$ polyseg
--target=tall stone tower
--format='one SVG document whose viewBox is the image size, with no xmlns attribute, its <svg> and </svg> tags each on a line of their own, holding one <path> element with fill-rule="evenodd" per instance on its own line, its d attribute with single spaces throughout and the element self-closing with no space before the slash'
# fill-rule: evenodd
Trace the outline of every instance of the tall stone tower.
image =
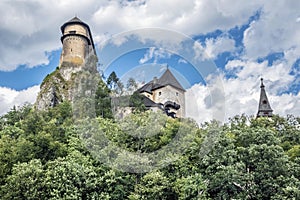
<svg viewBox="0 0 300 200">
<path fill-rule="evenodd" d="M 61 26 L 61 30 L 62 34 L 61 38 L 62 46 L 62 51 L 58 68 L 53 72 L 45 77 L 40 87 L 40 91 L 37 98 L 35 105 L 36 109 L 43 110 L 55 106 L 65 101 L 72 101 L 75 95 L 74 88 L 76 88 L 76 80 L 80 79 L 81 75 L 84 70 L 88 71 L 96 75 L 98 74 L 97 69 L 97 58 L 94 44 L 91 32 L 89 26 L 78 18 L 76 17 L 68 21 Z"/>
<path fill-rule="evenodd" d="M 61 41 L 63 45 L 62 50 L 60 61 L 59 65 L 62 66 L 63 62 L 67 62 L 72 63 L 78 65 L 82 65 L 84 62 L 86 57 L 91 54 L 95 54 L 95 49 L 93 40 L 91 32 L 89 26 L 78 18 L 76 17 L 65 23 L 61 26 L 61 30 L 62 34 Z"/>
<path fill-rule="evenodd" d="M 261 84 L 260 89 L 261 87 L 260 96 L 259 105 L 258 110 L 257 117 L 272 117 L 272 114 L 273 110 L 272 110 L 266 94 L 265 87 L 263 83 L 263 78 L 261 78 Z"/>
</svg>

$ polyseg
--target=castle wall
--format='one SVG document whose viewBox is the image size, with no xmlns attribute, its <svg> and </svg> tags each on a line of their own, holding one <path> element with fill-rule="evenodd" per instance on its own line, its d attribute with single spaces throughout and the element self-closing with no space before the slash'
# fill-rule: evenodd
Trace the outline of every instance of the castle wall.
<svg viewBox="0 0 300 200">
<path fill-rule="evenodd" d="M 71 24 L 73 25 L 69 25 L 65 27 L 63 35 L 69 34 L 70 33 L 74 33 L 71 31 L 76 31 L 76 34 L 80 34 L 85 36 L 89 38 L 90 38 L 89 33 L 88 35 L 88 30 L 86 29 L 87 28 L 79 24 Z"/>
<path fill-rule="evenodd" d="M 168 86 L 163 87 L 153 91 L 153 101 L 157 103 L 164 103 L 168 101 L 176 102 L 176 103 L 180 105 L 180 109 L 176 111 L 174 109 L 174 113 L 175 111 L 177 117 L 185 117 L 185 98 L 184 91 L 179 90 L 173 87 L 168 85 Z"/>
<path fill-rule="evenodd" d="M 153 101 L 153 95 L 147 92 L 142 92 L 141 94 L 147 97 Z"/>
<path fill-rule="evenodd" d="M 67 35 L 63 40 L 63 48 L 60 60 L 60 65 L 64 62 L 69 62 L 73 63 L 77 65 L 81 65 L 83 64 L 86 57 L 90 51 L 90 49 L 87 38 L 91 39 L 88 31 L 86 27 L 80 24 L 70 24 L 72 25 L 67 25 L 64 29 L 63 35 Z"/>
<path fill-rule="evenodd" d="M 80 65 L 83 63 L 85 58 L 88 51 L 88 44 L 87 40 L 83 37 L 73 35 L 65 38 L 64 37 L 63 44 L 63 48 L 61 56 L 62 56 L 61 61 L 62 63 L 62 61 L 71 62 Z"/>
</svg>

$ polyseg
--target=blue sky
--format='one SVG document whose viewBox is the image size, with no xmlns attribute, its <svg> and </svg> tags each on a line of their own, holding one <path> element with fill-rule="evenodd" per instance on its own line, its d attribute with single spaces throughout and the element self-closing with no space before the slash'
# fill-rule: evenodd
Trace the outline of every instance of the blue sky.
<svg viewBox="0 0 300 200">
<path fill-rule="evenodd" d="M 33 103 L 39 90 L 39 86 L 45 76 L 53 71 L 58 66 L 61 49 L 60 34 L 60 26 L 76 15 L 90 26 L 95 41 L 101 69 L 106 76 L 112 71 L 116 71 L 124 82 L 131 76 L 141 82 L 147 82 L 155 76 L 160 76 L 167 65 L 186 89 L 187 109 L 188 115 L 200 122 L 214 118 L 221 120 L 235 115 L 244 113 L 250 115 L 256 115 L 259 95 L 259 79 L 264 76 L 267 92 L 274 112 L 281 115 L 292 114 L 299 116 L 300 91 L 300 71 L 299 67 L 300 61 L 300 3 L 291 0 L 283 1 L 276 0 L 271 2 L 254 0 L 250 2 L 227 0 L 223 1 L 215 0 L 192 0 L 188 1 L 170 0 L 103 1 L 89 0 L 79 3 L 74 0 L 68 0 L 61 2 L 57 0 L 41 1 L 12 1 L 0 2 L 0 9 L 3 16 L 0 20 L 0 36 L 1 40 L 0 49 L 0 115 L 6 112 L 14 105 L 22 105 L 25 101 Z"/>
</svg>

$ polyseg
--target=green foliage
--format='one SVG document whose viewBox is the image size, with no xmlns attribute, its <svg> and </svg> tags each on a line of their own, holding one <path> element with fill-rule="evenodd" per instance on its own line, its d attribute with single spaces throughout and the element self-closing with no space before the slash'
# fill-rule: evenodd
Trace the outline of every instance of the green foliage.
<svg viewBox="0 0 300 200">
<path fill-rule="evenodd" d="M 145 97 L 141 94 L 137 92 L 134 92 L 130 97 L 130 103 L 129 103 L 132 107 L 133 114 L 134 113 L 144 112 L 146 111 L 146 107 L 143 100 Z"/>
<path fill-rule="evenodd" d="M 210 180 L 208 187 L 208 192 L 213 199 L 218 198 L 227 199 L 231 198 L 244 199 L 272 199 L 278 194 L 284 193 L 283 191 L 285 187 L 297 187 L 296 185 L 300 183 L 298 177 L 293 181 L 289 178 L 297 176 L 290 170 L 293 164 L 280 145 L 282 139 L 275 128 L 275 124 L 272 118 L 260 118 L 252 120 L 252 124 L 246 125 L 246 121 L 239 123 L 234 122 L 226 126 L 211 153 L 205 157 L 204 162 L 200 164 L 205 169 L 204 173 L 206 178 Z M 294 182 L 293 186 L 286 186 Z"/>
<path fill-rule="evenodd" d="M 179 128 L 179 121 L 169 118 L 165 115 L 161 113 L 157 113 L 149 111 L 145 112 L 141 112 L 125 117 L 122 121 L 122 123 L 106 124 L 110 127 L 104 127 L 107 125 L 102 124 L 101 128 L 110 130 L 106 132 L 109 139 L 114 142 L 119 146 L 132 152 L 138 151 L 143 152 L 152 152 L 159 149 L 163 146 L 169 143 L 176 134 Z M 114 126 L 116 131 L 112 131 Z"/>
<path fill-rule="evenodd" d="M 203 200 L 208 199 L 207 196 L 207 182 L 203 180 L 203 179 L 200 173 L 195 173 L 197 174 L 188 175 L 190 176 L 178 178 L 176 182 L 175 183 L 175 188 L 176 192 L 178 195 L 178 199 L 181 200 L 187 199 L 192 200 L 196 200 L 200 199 Z"/>
<path fill-rule="evenodd" d="M 134 79 L 135 78 L 129 78 L 127 82 L 126 87 L 130 94 L 132 93 L 138 89 L 138 85 Z"/>
<path fill-rule="evenodd" d="M 101 79 L 98 84 L 98 87 L 96 91 L 95 98 L 95 106 L 96 116 L 99 116 L 105 118 L 113 118 L 112 108 L 111 103 L 110 91 L 106 85 Z"/>
<path fill-rule="evenodd" d="M 12 170 L 12 174 L 7 177 L 5 185 L 2 185 L 0 195 L 2 200 L 3 199 L 45 199 L 45 190 L 43 180 L 44 172 L 42 164 L 39 160 L 32 159 L 29 163 L 21 163 L 14 166 Z"/>
<path fill-rule="evenodd" d="M 253 117 L 237 116 L 233 118 L 226 124 L 222 125 L 214 121 L 203 124 L 200 128 L 194 121 L 187 119 L 172 119 L 161 113 L 149 111 L 132 113 L 120 121 L 112 118 L 109 112 L 98 106 L 99 118 L 86 118 L 74 124 L 72 108 L 69 102 L 65 102 L 47 111 L 36 111 L 29 105 L 19 108 L 14 108 L 0 119 L 0 193 L 1 199 L 279 199 L 300 199 L 300 139 L 299 118 L 292 116 L 254 119 Z M 100 104 L 111 93 L 104 83 L 100 81 L 97 93 Z M 166 147 L 169 149 L 158 156 L 140 157 L 138 155 L 154 153 L 159 155 L 160 150 Z M 101 156 L 111 160 L 105 163 Z M 172 161 L 164 166 L 167 159 Z M 160 166 L 152 170 L 154 165 Z M 123 148 L 124 152 L 116 151 Z M 130 173 L 140 171 L 144 173 Z M 109 143 L 114 145 L 108 148 Z"/>
<path fill-rule="evenodd" d="M 119 82 L 119 79 L 114 71 L 109 75 L 109 77 L 107 79 L 107 84 L 109 88 L 113 90 L 114 89 L 117 87 L 117 83 Z"/>
<path fill-rule="evenodd" d="M 154 171 L 149 173 L 148 173 L 144 176 L 141 179 L 140 183 L 135 185 L 135 187 L 134 191 L 129 197 L 130 200 L 134 200 L 147 199 L 151 200 L 152 199 L 162 199 L 160 200 L 174 199 L 174 195 L 171 189 L 171 184 L 168 179 L 169 178 L 165 177 L 163 173 L 159 171 Z"/>
<path fill-rule="evenodd" d="M 98 184 L 97 181 L 98 177 L 94 167 L 88 157 L 82 155 L 75 151 L 71 154 L 64 158 L 59 158 L 53 161 L 48 162 L 46 166 L 45 175 L 44 180 L 47 199 L 93 199 L 99 197 L 97 193 Z"/>
</svg>

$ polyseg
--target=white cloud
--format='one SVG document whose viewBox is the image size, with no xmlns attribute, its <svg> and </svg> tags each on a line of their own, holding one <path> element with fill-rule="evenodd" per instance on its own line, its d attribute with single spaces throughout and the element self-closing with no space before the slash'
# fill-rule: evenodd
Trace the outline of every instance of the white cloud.
<svg viewBox="0 0 300 200">
<path fill-rule="evenodd" d="M 244 49 L 242 57 L 228 62 L 225 70 L 236 77 L 229 79 L 221 76 L 225 94 L 225 109 L 226 116 L 231 116 L 239 113 L 256 114 L 259 94 L 259 79 L 262 75 L 265 79 L 268 94 L 275 113 L 285 114 L 289 112 L 299 114 L 299 91 L 296 95 L 288 94 L 281 94 L 295 81 L 295 77 L 289 73 L 294 62 L 299 59 L 300 51 L 300 41 L 299 12 L 300 2 L 291 0 L 281 1 L 254 0 L 250 1 L 222 0 L 163 0 L 110 1 L 92 0 L 86 0 L 80 4 L 77 0 L 50 0 L 46 1 L 40 0 L 16 1 L 0 1 L 1 16 L 0 21 L 0 70 L 10 71 L 15 69 L 21 64 L 25 64 L 30 67 L 49 62 L 46 53 L 61 48 L 59 27 L 76 14 L 84 21 L 90 25 L 96 43 L 100 44 L 112 35 L 138 29 L 143 30 L 147 28 L 159 28 L 192 36 L 203 34 L 217 30 L 224 32 L 234 27 L 239 27 L 247 22 L 250 16 L 261 10 L 259 19 L 253 21 L 243 34 L 243 43 Z M 215 58 L 221 53 L 227 51 L 235 51 L 234 40 L 224 34 L 215 39 L 206 39 L 203 45 L 197 40 L 192 47 L 196 54 L 196 58 Z M 187 92 L 187 96 L 194 95 L 196 101 L 187 103 L 189 106 L 196 102 L 202 113 L 197 117 L 193 110 L 188 108 L 190 115 L 195 117 L 199 120 L 207 119 L 214 112 L 209 105 L 210 95 L 218 93 L 212 80 L 211 87 L 196 84 Z M 26 101 L 33 102 L 39 89 L 35 86 L 24 91 L 19 92 L 6 88 L 0 88 L 0 114 L 6 111 L 15 104 L 19 105 Z M 167 50 L 176 49 L 183 39 L 182 37 L 170 37 L 166 31 L 147 31 L 140 31 L 139 40 L 143 42 L 150 38 L 164 44 L 162 47 L 171 47 Z M 258 64 L 255 60 L 259 57 L 264 57 L 275 52 L 283 52 L 285 56 L 268 67 L 267 61 Z M 144 64 L 151 59 L 156 60 L 170 55 L 159 49 L 154 50 L 150 48 L 149 52 L 139 61 Z M 114 40 L 115 45 L 120 45 L 127 41 L 127 37 L 117 37 L 118 40 Z M 215 103 L 221 104 L 218 98 Z"/>
<path fill-rule="evenodd" d="M 260 9 L 262 10 L 261 18 L 251 24 L 244 34 L 245 53 L 248 58 L 253 58 L 265 55 L 275 51 L 285 51 L 293 47 L 298 48 L 300 42 L 298 21 L 299 17 L 298 9 L 300 5 L 299 1 L 260 1 L 256 0 L 245 2 L 239 2 L 231 0 L 190 0 L 186 1 L 176 0 L 163 0 L 111 1 L 87 0 L 81 3 L 75 0 L 60 1 L 56 0 L 43 1 L 39 0 L 30 0 L 26 1 L 0 1 L 1 16 L 0 23 L 0 36 L 1 40 L 0 49 L 0 70 L 12 70 L 22 63 L 30 67 L 49 62 L 45 52 L 50 52 L 61 47 L 59 26 L 76 14 L 90 25 L 96 42 L 101 42 L 111 35 L 135 29 L 153 27 L 177 31 L 190 36 L 210 32 L 217 29 L 225 31 L 231 28 L 245 24 L 250 16 Z M 206 54 L 210 57 L 216 56 L 220 51 L 216 46 L 232 49 L 232 41 L 227 39 L 219 41 L 207 40 Z"/>
<path fill-rule="evenodd" d="M 171 54 L 171 53 L 166 51 L 165 49 L 161 48 L 150 47 L 145 54 L 144 57 L 139 60 L 139 63 L 142 64 L 146 63 L 147 62 L 152 59 L 154 59 L 153 63 L 157 63 L 159 59 L 166 58 L 170 58 Z"/>
<path fill-rule="evenodd" d="M 186 105 L 186 117 L 189 117 L 194 119 L 199 123 L 211 120 L 212 118 L 212 110 L 207 108 L 205 102 L 205 98 L 210 96 L 209 95 L 209 89 L 205 86 L 201 84 L 196 84 L 187 90 L 185 96 L 186 102 L 185 107 Z"/>
<path fill-rule="evenodd" d="M 291 48 L 297 48 L 299 53 L 299 48 L 300 40 L 299 36 L 300 32 L 300 28 L 298 23 L 300 2 L 298 1 L 286 0 L 288 1 L 265 1 L 263 5 L 261 17 L 257 20 L 253 22 L 250 26 L 244 33 L 245 56 L 250 59 L 255 59 L 258 57 L 263 57 L 273 52 L 283 52 Z"/>
<path fill-rule="evenodd" d="M 238 79 L 223 79 L 225 99 L 222 103 L 222 98 L 213 100 L 211 96 L 217 96 L 210 89 L 209 87 L 203 85 L 197 84 L 186 91 L 186 113 L 188 117 L 191 117 L 200 123 L 214 119 L 218 119 L 220 121 L 227 121 L 231 117 L 243 114 L 256 116 L 258 109 L 258 104 L 260 91 L 260 87 L 259 79 L 245 80 L 243 82 Z M 300 92 L 297 94 L 287 94 L 275 95 L 269 92 L 269 85 L 265 83 L 268 97 L 274 114 L 278 114 L 284 116 L 288 114 L 292 114 L 299 117 L 300 110 L 299 106 L 300 102 Z M 223 106 L 226 110 L 217 110 Z M 221 94 L 221 91 L 214 91 Z"/>
<path fill-rule="evenodd" d="M 16 69 L 19 65 L 24 64 L 30 67 L 42 64 L 48 64 L 49 61 L 46 52 L 50 52 L 61 47 L 60 40 L 60 27 L 62 23 L 68 20 L 77 13 L 81 18 L 80 13 L 93 13 L 95 9 L 94 0 L 88 0 L 81 4 L 74 0 L 68 0 L 64 1 L 52 0 L 47 1 L 39 0 L 18 1 L 14 0 L 12 1 L 0 1 L 0 10 L 1 14 L 0 25 L 0 41 L 1 39 L 0 50 L 1 57 L 0 60 L 0 70 L 9 71 Z M 101 5 L 101 1 L 97 1 L 97 5 Z"/>
<path fill-rule="evenodd" d="M 232 39 L 228 38 L 228 36 L 221 36 L 214 39 L 215 38 L 210 38 L 206 39 L 204 44 L 202 45 L 199 41 L 195 41 L 194 44 L 193 48 L 195 52 L 195 57 L 196 59 L 205 60 L 209 60 L 217 58 L 218 55 L 225 52 L 233 52 L 235 49 L 235 41 Z"/>
<path fill-rule="evenodd" d="M 9 88 L 1 87 L 0 88 L 0 115 L 2 115 L 7 112 L 14 106 L 16 106 L 16 107 L 24 105 L 26 103 L 34 103 L 36 99 L 38 93 L 40 89 L 40 87 L 38 86 L 34 86 L 32 87 L 25 89 L 27 90 L 17 91 Z"/>
<path fill-rule="evenodd" d="M 155 49 L 155 47 L 150 47 L 149 49 L 144 56 L 144 57 L 139 60 L 139 63 L 142 64 L 143 64 L 153 58 L 153 53 Z"/>
<path fill-rule="evenodd" d="M 187 1 L 175 0 L 161 0 L 113 1 L 86 0 L 83 4 L 75 0 L 57 1 L 59 0 L 39 1 L 27 0 L 29 1 L 0 1 L 0 8 L 1 14 L 0 25 L 1 40 L 0 49 L 1 56 L 0 63 L 0 70 L 12 70 L 21 64 L 26 64 L 30 67 L 41 64 L 48 64 L 48 59 L 45 53 L 61 48 L 59 27 L 66 21 L 76 14 L 91 26 L 96 42 L 101 42 L 111 35 L 135 29 L 153 27 L 177 31 L 190 36 L 210 32 L 217 29 L 225 31 L 233 27 L 245 24 L 250 16 L 254 14 L 257 10 L 262 9 L 261 18 L 250 26 L 245 33 L 244 39 L 246 54 L 249 58 L 265 55 L 273 51 L 283 51 L 299 44 L 299 29 L 297 25 L 299 1 L 288 1 L 284 2 L 278 1 L 258 1 L 240 2 L 229 0 L 224 1 L 216 0 L 191 0 Z M 212 40 L 207 41 L 206 53 L 209 57 L 213 57 L 221 51 L 216 46 L 232 49 L 232 41 L 225 40 L 216 41 Z"/>
<path fill-rule="evenodd" d="M 193 117 L 199 123 L 216 118 L 222 121 L 232 117 L 239 114 L 256 115 L 258 108 L 258 104 L 260 93 L 260 78 L 264 76 L 264 82 L 269 100 L 274 114 L 278 114 L 282 116 L 289 114 L 299 116 L 300 110 L 299 106 L 300 100 L 300 91 L 296 94 L 286 93 L 281 93 L 284 91 L 288 91 L 288 87 L 296 81 L 296 77 L 289 74 L 291 67 L 287 65 L 287 61 L 284 59 L 269 66 L 267 62 L 259 63 L 252 61 L 234 60 L 229 62 L 226 66 L 226 73 L 230 72 L 230 74 L 234 75 L 234 78 L 229 78 L 222 74 L 218 77 L 222 80 L 214 81 L 215 77 L 208 78 L 208 86 L 199 85 L 195 85 L 191 88 L 187 90 L 186 107 L 187 105 L 187 115 Z M 218 113 L 217 110 L 221 108 L 220 106 L 224 106 L 225 110 Z M 225 99 L 222 98 L 222 85 L 224 90 Z M 219 88 L 219 90 L 213 90 L 213 88 Z M 226 116 L 222 119 L 222 114 Z M 219 96 L 215 94 L 219 92 Z"/>
<path fill-rule="evenodd" d="M 194 1 L 166 0 L 162 1 L 154 0 L 142 1 L 144 0 L 130 1 L 115 1 L 87 0 L 80 3 L 76 0 L 64 0 L 66 1 L 52 0 L 47 1 L 39 0 L 29 0 L 27 1 L 1 1 L 0 4 L 1 17 L 0 22 L 0 37 L 1 41 L 0 48 L 0 70 L 13 70 L 21 64 L 25 64 L 31 67 L 41 64 L 46 64 L 49 62 L 45 52 L 50 52 L 61 47 L 59 39 L 60 35 L 59 27 L 66 21 L 76 14 L 84 21 L 90 25 L 94 36 L 97 42 L 101 42 L 107 38 L 107 35 L 111 35 L 134 29 L 151 27 L 167 29 L 190 35 L 209 32 L 218 29 L 227 29 L 234 26 L 243 24 L 253 12 L 259 8 L 260 4 L 250 3 L 244 3 L 234 9 L 222 1 L 216 0 L 212 1 L 210 0 Z"/>
<path fill-rule="evenodd" d="M 208 39 L 205 41 L 206 45 L 205 52 L 208 57 L 208 58 L 213 59 L 217 57 L 220 53 L 226 52 L 230 52 L 235 50 L 235 41 L 225 36 L 226 37 L 219 37 L 215 39 Z"/>
<path fill-rule="evenodd" d="M 186 63 L 189 63 L 184 59 L 180 58 L 178 61 L 178 63 L 188 64 Z"/>
</svg>

